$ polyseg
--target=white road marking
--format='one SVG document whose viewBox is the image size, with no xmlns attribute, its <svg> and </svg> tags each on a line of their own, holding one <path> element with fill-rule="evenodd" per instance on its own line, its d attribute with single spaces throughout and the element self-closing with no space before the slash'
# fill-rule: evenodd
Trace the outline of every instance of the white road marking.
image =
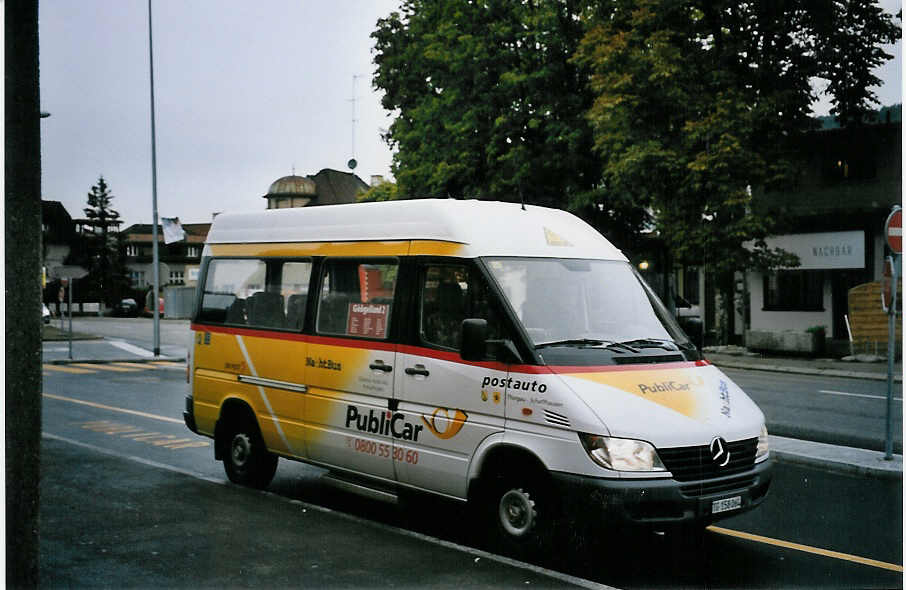
<svg viewBox="0 0 906 590">
<path fill-rule="evenodd" d="M 888 398 L 886 396 L 845 392 L 830 390 L 819 390 L 819 393 L 834 395 L 865 398 L 886 400 Z M 894 397 L 893 399 L 897 401 L 902 401 L 902 397 Z"/>
<path fill-rule="evenodd" d="M 140 357 L 149 358 L 154 356 L 153 352 L 128 343 L 121 340 L 107 340 L 110 344 L 125 351 L 136 355 Z"/>
</svg>

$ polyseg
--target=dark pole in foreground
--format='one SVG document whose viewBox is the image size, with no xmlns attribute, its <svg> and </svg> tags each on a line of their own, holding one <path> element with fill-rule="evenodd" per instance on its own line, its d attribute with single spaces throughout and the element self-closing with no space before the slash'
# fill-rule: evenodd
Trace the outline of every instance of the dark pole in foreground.
<svg viewBox="0 0 906 590">
<path fill-rule="evenodd" d="M 41 257 L 40 118 L 38 76 L 38 3 L 34 0 L 7 0 L 4 4 L 5 106 L 5 339 L 5 482 L 6 504 L 6 585 L 11 588 L 33 588 L 39 586 L 39 475 L 40 471 L 41 377 Z"/>
</svg>

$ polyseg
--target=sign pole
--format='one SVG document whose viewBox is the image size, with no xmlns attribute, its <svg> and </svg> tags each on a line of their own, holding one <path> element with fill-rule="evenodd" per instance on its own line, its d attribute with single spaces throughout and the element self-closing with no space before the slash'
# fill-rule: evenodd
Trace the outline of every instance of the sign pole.
<svg viewBox="0 0 906 590">
<path fill-rule="evenodd" d="M 68 303 L 69 319 L 69 359 L 73 360 L 72 344 L 73 338 L 72 312 L 73 304 L 73 296 L 72 292 L 74 287 L 74 280 L 70 280 L 68 287 L 68 297 L 69 305 Z"/>
<path fill-rule="evenodd" d="M 892 449 L 893 377 L 896 348 L 895 344 L 896 330 L 898 273 L 897 269 L 902 251 L 902 209 L 898 206 L 894 206 L 885 223 L 884 234 L 888 245 L 893 254 L 888 258 L 891 278 L 888 312 L 888 353 L 886 427 L 885 460 L 892 460 L 893 456 Z"/>
<path fill-rule="evenodd" d="M 888 336 L 887 391 L 886 426 L 885 460 L 892 460 L 893 456 L 892 450 L 893 446 L 892 429 L 893 399 L 893 386 L 894 364 L 896 348 L 895 344 L 896 332 L 896 314 L 898 275 L 897 270 L 897 264 L 899 260 L 899 255 L 893 255 L 891 259 L 891 271 L 892 279 L 890 304 L 888 310 Z"/>
</svg>

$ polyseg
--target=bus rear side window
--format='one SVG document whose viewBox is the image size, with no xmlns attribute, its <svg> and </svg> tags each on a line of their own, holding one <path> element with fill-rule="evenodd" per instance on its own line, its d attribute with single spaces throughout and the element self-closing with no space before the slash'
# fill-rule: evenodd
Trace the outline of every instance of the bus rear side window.
<svg viewBox="0 0 906 590">
<path fill-rule="evenodd" d="M 209 264 L 205 279 L 199 321 L 219 324 L 260 328 L 301 330 L 305 315 L 308 287 L 311 271 L 311 263 L 306 261 L 294 261 L 250 259 L 216 259 Z"/>
</svg>

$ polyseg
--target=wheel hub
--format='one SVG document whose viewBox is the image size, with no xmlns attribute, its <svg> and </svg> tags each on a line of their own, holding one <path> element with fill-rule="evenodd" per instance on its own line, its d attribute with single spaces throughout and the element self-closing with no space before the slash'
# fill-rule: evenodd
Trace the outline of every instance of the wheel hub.
<svg viewBox="0 0 906 590">
<path fill-rule="evenodd" d="M 235 435 L 232 441 L 231 448 L 231 456 L 233 464 L 238 467 L 244 466 L 251 454 L 251 442 L 247 435 L 241 433 Z"/>
<path fill-rule="evenodd" d="M 522 537 L 529 533 L 534 527 L 537 515 L 535 509 L 535 503 L 527 492 L 519 488 L 510 490 L 501 497 L 499 508 L 499 516 L 500 524 L 507 533 L 515 537 Z"/>
</svg>

